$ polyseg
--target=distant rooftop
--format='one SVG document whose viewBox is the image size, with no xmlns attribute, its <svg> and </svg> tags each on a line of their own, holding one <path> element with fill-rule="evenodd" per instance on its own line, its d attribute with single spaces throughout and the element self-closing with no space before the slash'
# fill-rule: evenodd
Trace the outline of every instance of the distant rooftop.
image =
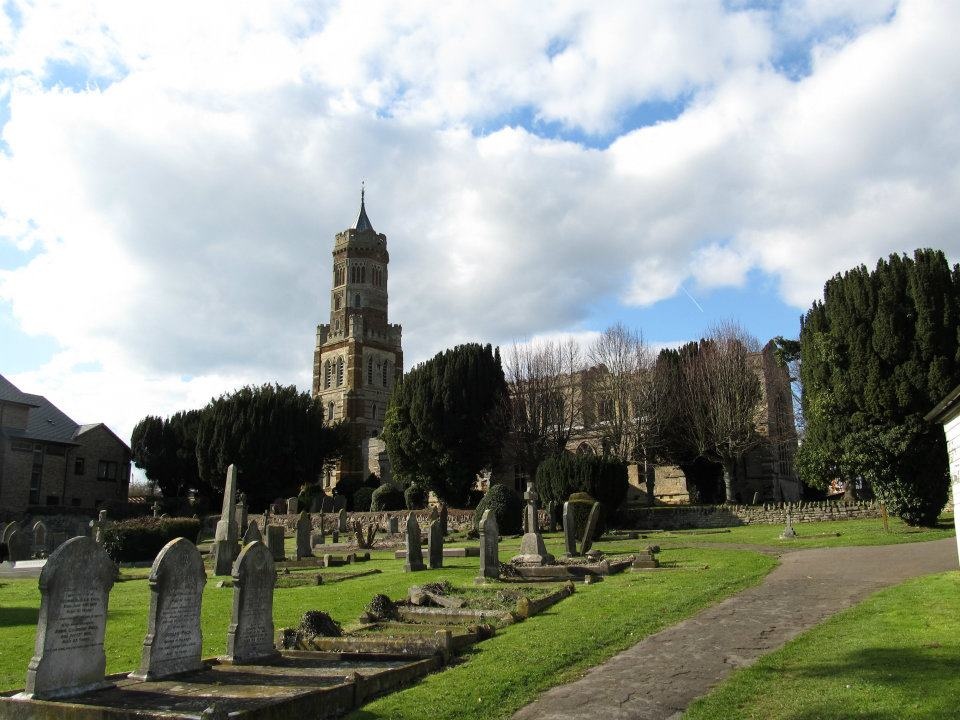
<svg viewBox="0 0 960 720">
<path fill-rule="evenodd" d="M 365 208 L 365 189 L 362 187 L 361 194 L 361 205 L 358 217 L 354 227 L 358 232 L 371 231 L 375 231 L 367 215 Z"/>
</svg>

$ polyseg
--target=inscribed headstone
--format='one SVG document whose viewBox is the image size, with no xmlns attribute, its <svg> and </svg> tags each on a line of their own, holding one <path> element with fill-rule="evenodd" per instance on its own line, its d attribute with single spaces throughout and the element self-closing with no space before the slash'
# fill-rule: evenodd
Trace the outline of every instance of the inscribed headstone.
<svg viewBox="0 0 960 720">
<path fill-rule="evenodd" d="M 228 630 L 226 660 L 238 664 L 261 662 L 276 658 L 278 654 L 274 646 L 274 629 L 272 613 L 275 578 L 274 561 L 268 548 L 260 542 L 253 542 L 243 548 L 235 564 L 233 571 L 234 590 L 231 623 Z"/>
<path fill-rule="evenodd" d="M 90 537 L 75 537 L 61 545 L 49 558 L 40 574 L 39 583 L 41 598 L 34 655 L 28 666 L 24 697 L 40 699 L 68 697 L 106 686 L 104 673 L 106 660 L 103 644 L 110 590 L 116 576 L 116 567 L 104 550 Z"/>
<path fill-rule="evenodd" d="M 340 533 L 346 532 L 349 530 L 348 523 L 348 514 L 346 509 L 342 508 L 338 514 L 338 524 L 337 528 Z"/>
<path fill-rule="evenodd" d="M 273 561 L 282 561 L 285 559 L 284 536 L 284 530 L 283 526 L 271 525 L 267 527 L 266 540 L 266 544 L 272 555 Z"/>
<path fill-rule="evenodd" d="M 388 532 L 391 534 L 397 534 L 399 531 L 399 520 L 397 516 L 390 516 L 388 520 Z"/>
<path fill-rule="evenodd" d="M 203 560 L 197 548 L 186 538 L 177 538 L 168 543 L 159 553 L 153 563 L 149 577 L 149 584 L 151 592 L 147 634 L 144 640 L 140 667 L 131 677 L 154 680 L 177 674 L 199 670 L 205 667 L 201 661 L 202 639 L 200 615 L 203 589 L 206 582 Z"/>
<path fill-rule="evenodd" d="M 575 522 L 573 506 L 568 502 L 564 502 L 563 507 L 562 521 L 564 534 L 565 546 L 565 551 L 568 556 L 577 556 L 577 544 L 575 532 Z"/>
<path fill-rule="evenodd" d="M 8 558 L 11 562 L 25 561 L 31 559 L 33 546 L 32 535 L 29 531 L 22 529 L 16 529 L 10 535 L 7 542 Z"/>
<path fill-rule="evenodd" d="M 48 552 L 48 534 L 46 526 L 40 519 L 33 525 L 33 545 L 34 553 Z"/>
<path fill-rule="evenodd" d="M 426 569 L 423 560 L 421 542 L 421 535 L 418 523 L 414 513 L 409 513 L 406 525 L 406 532 L 405 536 L 407 557 L 404 566 L 404 570 L 408 572 L 414 571 L 418 571 Z"/>
<path fill-rule="evenodd" d="M 437 519 L 431 522 L 429 526 L 428 537 L 428 560 L 430 569 L 434 569 L 442 567 L 443 563 L 443 542 L 444 538 L 441 521 Z"/>
<path fill-rule="evenodd" d="M 596 502 L 593 505 L 589 514 L 581 545 L 581 553 L 585 554 L 591 549 L 596 528 L 598 523 L 601 510 L 600 504 Z"/>
<path fill-rule="evenodd" d="M 312 557 L 311 536 L 311 518 L 308 512 L 304 511 L 299 514 L 296 527 L 296 559 Z"/>
<path fill-rule="evenodd" d="M 478 579 L 499 577 L 499 556 L 498 547 L 499 533 L 494 513 L 489 509 L 484 511 L 478 526 L 480 541 L 480 575 Z"/>
<path fill-rule="evenodd" d="M 286 500 L 286 510 L 287 514 L 295 515 L 298 511 L 298 499 L 295 497 L 291 497 Z"/>
</svg>

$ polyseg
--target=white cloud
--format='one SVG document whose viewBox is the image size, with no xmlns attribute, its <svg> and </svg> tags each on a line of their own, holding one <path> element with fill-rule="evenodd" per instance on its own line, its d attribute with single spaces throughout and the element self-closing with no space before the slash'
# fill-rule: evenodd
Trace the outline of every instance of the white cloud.
<svg viewBox="0 0 960 720">
<path fill-rule="evenodd" d="M 52 335 L 65 350 L 51 364 L 15 378 L 27 391 L 42 392 L 83 421 L 104 419 L 127 428 L 146 412 L 169 412 L 246 382 L 309 382 L 314 325 L 327 316 L 332 235 L 354 221 L 360 179 L 366 178 L 373 226 L 389 235 L 391 320 L 402 324 L 408 366 L 458 341 L 500 341 L 582 330 L 592 308 L 615 300 L 644 308 L 673 295 L 691 278 L 702 289 L 741 285 L 755 267 L 776 276 L 787 301 L 805 308 L 832 273 L 894 251 L 933 244 L 960 258 L 960 62 L 950 33 L 960 22 L 954 5 L 914 1 L 869 7 L 789 3 L 782 12 L 726 11 L 720 3 L 515 4 L 351 3 L 315 8 L 297 3 L 22 5 L 20 24 L 0 21 L 0 95 L 9 87 L 10 119 L 2 129 L 7 152 L 0 155 L 0 240 L 41 249 L 28 265 L 0 273 L 0 293 L 26 332 Z M 526 116 L 616 138 L 604 149 L 540 137 L 504 119 Z M 796 37 L 823 37 L 806 78 L 794 82 L 775 71 L 772 58 Z M 639 105 L 690 98 L 679 118 L 636 129 L 622 122 Z M 55 87 L 62 63 L 84 68 L 92 83 Z"/>
</svg>

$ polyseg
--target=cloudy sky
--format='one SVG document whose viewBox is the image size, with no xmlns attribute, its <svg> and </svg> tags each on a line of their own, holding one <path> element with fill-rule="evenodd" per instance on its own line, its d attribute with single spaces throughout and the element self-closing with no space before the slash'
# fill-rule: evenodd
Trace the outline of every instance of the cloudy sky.
<svg viewBox="0 0 960 720">
<path fill-rule="evenodd" d="M 804 0 L 777 2 L 387 2 L 7 2 L 0 20 L 0 371 L 26 391 L 44 394 L 80 422 L 105 421 L 125 438 L 139 417 L 203 405 L 210 397 L 246 383 L 279 382 L 309 388 L 315 325 L 327 318 L 333 235 L 354 224 L 364 179 L 370 218 L 391 249 L 390 317 L 402 325 L 407 366 L 458 342 L 479 340 L 502 344 L 544 335 L 594 332 L 618 320 L 641 329 L 651 342 L 667 343 L 696 337 L 716 319 L 736 318 L 761 339 L 798 333 L 800 317 L 831 274 L 890 253 L 934 245 L 960 260 L 960 2 Z"/>
</svg>

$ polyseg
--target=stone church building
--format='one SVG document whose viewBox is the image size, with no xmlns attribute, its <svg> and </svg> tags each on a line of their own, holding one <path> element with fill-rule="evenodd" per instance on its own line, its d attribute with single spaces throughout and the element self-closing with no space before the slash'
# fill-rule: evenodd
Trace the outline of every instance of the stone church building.
<svg viewBox="0 0 960 720">
<path fill-rule="evenodd" d="M 354 226 L 336 234 L 334 239 L 329 323 L 317 325 L 313 369 L 312 395 L 322 402 L 327 422 L 345 421 L 351 435 L 351 451 L 323 481 L 325 489 L 333 488 L 342 478 L 364 479 L 372 470 L 385 478 L 390 475 L 383 444 L 379 437 L 390 392 L 402 373 L 401 325 L 388 323 L 388 270 L 389 258 L 386 235 L 375 231 L 365 209 L 365 198 L 362 190 L 360 211 Z"/>
</svg>

